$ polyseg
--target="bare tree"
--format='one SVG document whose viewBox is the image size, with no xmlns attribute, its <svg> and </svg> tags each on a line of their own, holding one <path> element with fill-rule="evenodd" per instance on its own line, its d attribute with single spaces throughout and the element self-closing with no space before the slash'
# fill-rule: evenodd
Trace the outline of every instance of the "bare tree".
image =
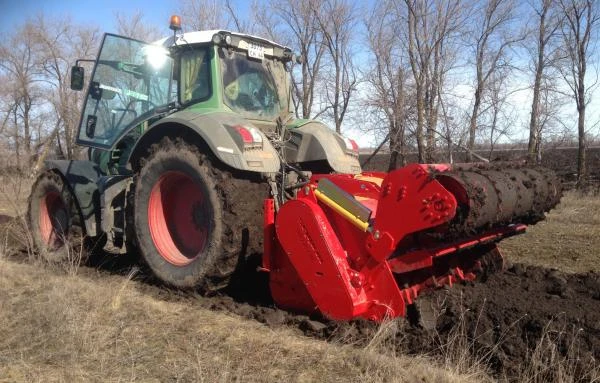
<svg viewBox="0 0 600 383">
<path fill-rule="evenodd" d="M 484 112 L 481 117 L 487 121 L 481 126 L 488 135 L 488 158 L 491 162 L 496 145 L 501 138 L 505 137 L 509 137 L 512 132 L 511 129 L 515 120 L 513 110 L 508 106 L 508 95 L 509 97 L 507 68 L 493 72 L 489 79 L 488 91 L 484 101 L 487 105 Z"/>
<path fill-rule="evenodd" d="M 12 80 L 5 86 L 11 95 L 7 112 L 11 115 L 13 142 L 18 166 L 20 166 L 21 154 L 25 155 L 25 164 L 28 165 L 31 158 L 32 141 L 34 140 L 32 123 L 34 118 L 34 106 L 40 102 L 40 91 L 38 83 L 39 77 L 39 69 L 36 54 L 35 24 L 27 22 L 14 34 L 0 45 L 0 69 Z"/>
<path fill-rule="evenodd" d="M 577 129 L 578 133 L 578 150 L 577 185 L 582 186 L 585 182 L 587 173 L 586 164 L 586 130 L 585 125 L 586 107 L 590 101 L 591 90 L 586 84 L 587 67 L 594 47 L 589 45 L 595 36 L 600 20 L 599 4 L 597 0 L 559 0 L 560 7 L 564 14 L 564 21 L 561 27 L 564 53 L 568 63 L 560 69 L 562 75 L 571 92 L 576 104 L 578 115 Z"/>
<path fill-rule="evenodd" d="M 376 5 L 366 22 L 368 34 L 368 44 L 373 60 L 372 68 L 366 75 L 366 80 L 369 86 L 368 96 L 366 102 L 384 122 L 386 132 L 384 140 L 381 145 L 389 141 L 390 156 L 388 170 L 396 169 L 399 159 L 401 166 L 405 165 L 406 157 L 406 114 L 410 104 L 407 95 L 409 69 L 407 60 L 404 56 L 400 36 L 395 29 L 395 18 L 392 11 L 394 5 L 389 1 L 385 1 Z"/>
<path fill-rule="evenodd" d="M 179 0 L 179 13 L 183 16 L 182 25 L 185 31 L 195 31 L 215 29 L 225 29 L 229 27 L 230 23 L 228 12 L 223 7 L 224 3 L 222 1 L 214 0 Z"/>
<path fill-rule="evenodd" d="M 269 7 L 277 17 L 280 31 L 283 30 L 288 36 L 285 40 L 292 48 L 297 50 L 301 56 L 299 79 L 296 73 L 292 72 L 296 115 L 301 118 L 315 118 L 324 111 L 313 113 L 313 108 L 317 86 L 321 78 L 320 73 L 322 66 L 322 58 L 327 48 L 323 41 L 323 36 L 320 30 L 315 14 L 322 12 L 321 2 L 317 0 L 270 0 Z"/>
<path fill-rule="evenodd" d="M 476 16 L 472 36 L 475 49 L 475 86 L 472 110 L 470 114 L 467 158 L 468 162 L 472 160 L 472 152 L 474 148 L 478 125 L 478 119 L 480 115 L 483 98 L 486 91 L 490 77 L 501 68 L 508 66 L 507 50 L 515 43 L 523 38 L 519 32 L 515 33 L 512 29 L 515 20 L 514 11 L 515 5 L 512 0 L 486 0 L 479 11 L 480 15 Z"/>
<path fill-rule="evenodd" d="M 284 28 L 284 24 L 279 16 L 270 6 L 268 7 L 261 5 L 258 0 L 252 0 L 251 6 L 252 10 L 252 19 L 254 23 L 253 33 L 278 42 L 282 44 L 292 46 L 292 35 Z"/>
<path fill-rule="evenodd" d="M 447 50 L 451 45 L 450 40 L 461 25 L 463 9 L 459 0 L 441 0 L 435 1 L 403 0 L 406 7 L 407 37 L 408 45 L 407 49 L 415 87 L 417 116 L 416 123 L 416 134 L 419 162 L 432 161 L 435 144 L 435 134 L 439 110 L 439 103 L 445 74 L 449 67 L 447 60 L 452 54 Z"/>
<path fill-rule="evenodd" d="M 557 57 L 555 43 L 553 45 L 561 20 L 555 0 L 535 0 L 531 5 L 536 23 L 534 31 L 535 38 L 532 42 L 533 49 L 530 53 L 533 65 L 534 79 L 531 110 L 529 128 L 528 157 L 530 162 L 537 162 L 541 154 L 541 133 L 547 118 L 541 114 L 545 109 L 542 104 L 543 100 L 548 100 L 548 91 L 551 89 L 542 89 L 543 85 L 548 81 L 544 81 L 547 70 L 553 65 Z"/>
<path fill-rule="evenodd" d="M 564 104 L 564 96 L 558 89 L 557 82 L 559 81 L 552 76 L 544 76 L 540 87 L 538 116 L 535 135 L 536 139 L 534 148 L 535 158 L 535 163 L 541 163 L 543 147 L 543 143 L 547 140 L 553 139 L 557 133 L 564 134 L 557 128 L 564 127 L 561 117 L 561 108 Z"/>
<path fill-rule="evenodd" d="M 162 34 L 158 28 L 145 20 L 145 16 L 143 11 L 139 10 L 129 14 L 121 12 L 115 12 L 115 22 L 118 34 L 138 40 L 151 42 L 159 39 L 164 36 Z"/>
<path fill-rule="evenodd" d="M 326 0 L 315 11 L 315 17 L 320 27 L 320 31 L 323 36 L 323 42 L 326 47 L 331 64 L 330 76 L 325 83 L 325 95 L 327 99 L 326 109 L 330 111 L 335 126 L 336 132 L 340 133 L 342 124 L 348 108 L 350 100 L 356 90 L 357 82 L 357 76 L 355 68 L 354 55 L 351 49 L 353 41 L 354 31 L 357 15 L 357 9 L 354 3 L 347 0 Z"/>
<path fill-rule="evenodd" d="M 76 157 L 76 148 L 75 143 L 79 120 L 83 93 L 70 90 L 70 68 L 78 58 L 93 58 L 97 52 L 100 38 L 100 34 L 97 28 L 87 28 L 73 24 L 69 19 L 58 19 L 48 20 L 39 15 L 36 19 L 36 37 L 39 50 L 39 64 L 45 89 L 44 93 L 47 101 L 52 107 L 54 111 L 54 126 L 49 134 L 50 141 L 56 137 L 59 151 L 63 157 L 70 159 Z"/>
</svg>

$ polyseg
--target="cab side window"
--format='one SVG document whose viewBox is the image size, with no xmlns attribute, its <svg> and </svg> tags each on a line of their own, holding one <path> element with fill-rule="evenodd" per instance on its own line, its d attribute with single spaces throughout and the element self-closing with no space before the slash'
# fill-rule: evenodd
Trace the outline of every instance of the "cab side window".
<svg viewBox="0 0 600 383">
<path fill-rule="evenodd" d="M 210 82 L 210 74 L 209 55 L 207 49 L 194 49 L 196 50 L 185 52 L 181 55 L 180 76 L 181 86 L 180 101 L 183 105 L 194 100 L 199 101 L 207 98 L 211 95 Z"/>
</svg>

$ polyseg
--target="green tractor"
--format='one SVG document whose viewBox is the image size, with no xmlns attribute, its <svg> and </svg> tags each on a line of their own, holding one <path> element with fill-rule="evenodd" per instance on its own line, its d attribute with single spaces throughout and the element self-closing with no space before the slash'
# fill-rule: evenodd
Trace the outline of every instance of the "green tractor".
<svg viewBox="0 0 600 383">
<path fill-rule="evenodd" d="M 103 248 L 104 253 L 121 254 L 137 251 L 155 275 L 167 284 L 180 288 L 197 287 L 207 293 L 228 286 L 232 273 L 252 255 L 263 253 L 263 200 L 274 199 L 276 209 L 306 184 L 311 173 L 336 173 L 357 174 L 361 172 L 356 144 L 336 133 L 320 122 L 294 118 L 290 72 L 296 57 L 288 47 L 254 36 L 217 30 L 177 34 L 152 44 L 112 34 L 105 34 L 89 80 L 76 143 L 88 148 L 88 160 L 49 160 L 34 184 L 29 201 L 28 219 L 36 248 L 48 257 L 60 259 L 66 252 L 76 233 L 81 233 L 92 246 Z M 84 89 L 84 69 L 76 64 L 71 71 L 71 89 Z"/>
</svg>

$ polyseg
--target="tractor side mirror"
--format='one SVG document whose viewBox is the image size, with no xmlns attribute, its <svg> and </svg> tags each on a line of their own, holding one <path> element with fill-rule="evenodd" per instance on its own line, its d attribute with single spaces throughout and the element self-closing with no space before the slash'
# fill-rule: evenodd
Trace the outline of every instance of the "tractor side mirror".
<svg viewBox="0 0 600 383">
<path fill-rule="evenodd" d="M 73 66 L 71 69 L 71 82 L 70 86 L 72 90 L 74 90 L 79 91 L 83 89 L 85 72 L 83 67 L 77 66 Z"/>
</svg>

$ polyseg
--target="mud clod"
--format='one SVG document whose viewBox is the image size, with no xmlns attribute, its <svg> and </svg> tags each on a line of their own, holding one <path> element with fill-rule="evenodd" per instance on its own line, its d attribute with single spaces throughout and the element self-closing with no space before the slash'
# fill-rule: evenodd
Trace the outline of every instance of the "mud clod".
<svg viewBox="0 0 600 383">
<path fill-rule="evenodd" d="M 327 324 L 321 322 L 308 319 L 304 319 L 300 324 L 299 328 L 307 335 L 321 337 L 324 335 L 324 331 L 327 327 Z"/>
</svg>

